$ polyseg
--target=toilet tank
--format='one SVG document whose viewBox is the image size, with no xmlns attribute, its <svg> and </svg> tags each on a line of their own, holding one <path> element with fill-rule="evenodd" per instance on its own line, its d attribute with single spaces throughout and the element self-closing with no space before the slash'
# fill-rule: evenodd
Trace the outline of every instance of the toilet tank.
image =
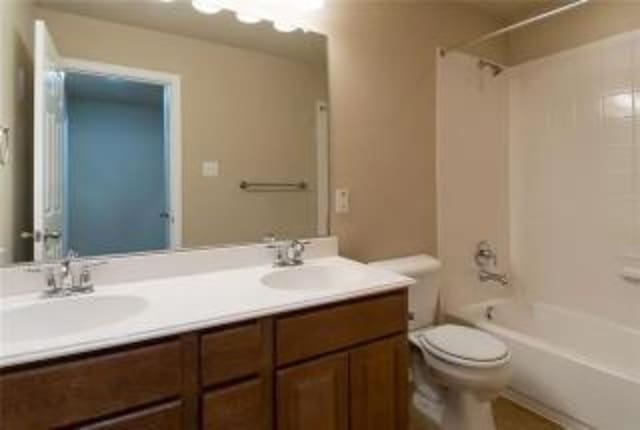
<svg viewBox="0 0 640 430">
<path fill-rule="evenodd" d="M 406 257 L 377 261 L 369 263 L 370 265 L 378 268 L 395 272 L 412 278 L 416 280 L 415 284 L 409 287 L 409 311 L 410 315 L 409 330 L 413 330 L 419 328 L 429 326 L 435 323 L 437 313 L 439 292 L 438 273 L 441 266 L 440 261 L 428 255 L 421 254 Z"/>
</svg>

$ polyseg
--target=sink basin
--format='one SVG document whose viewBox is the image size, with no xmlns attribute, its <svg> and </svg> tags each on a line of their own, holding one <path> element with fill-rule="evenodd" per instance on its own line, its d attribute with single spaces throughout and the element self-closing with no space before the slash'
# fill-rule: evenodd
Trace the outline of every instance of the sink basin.
<svg viewBox="0 0 640 430">
<path fill-rule="evenodd" d="M 336 266 L 303 266 L 270 273 L 262 277 L 261 281 L 265 285 L 272 288 L 287 290 L 315 290 L 334 289 L 353 285 L 359 281 L 363 276 L 361 271 L 355 268 Z"/>
<path fill-rule="evenodd" d="M 92 296 L 74 297 L 59 299 L 44 299 L 36 303 L 4 310 L 0 314 L 0 341 L 5 342 L 26 341 L 64 336 L 119 322 L 141 312 L 147 305 L 146 300 L 140 297 L 123 295 L 121 296 Z"/>
</svg>

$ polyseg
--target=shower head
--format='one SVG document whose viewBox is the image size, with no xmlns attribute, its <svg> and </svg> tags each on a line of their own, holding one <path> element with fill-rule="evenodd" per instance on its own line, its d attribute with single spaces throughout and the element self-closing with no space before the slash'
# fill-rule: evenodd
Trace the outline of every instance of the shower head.
<svg viewBox="0 0 640 430">
<path fill-rule="evenodd" d="M 490 68 L 494 77 L 497 76 L 503 72 L 504 70 L 503 66 L 496 64 L 484 59 L 480 59 L 478 62 L 478 68 L 482 69 L 486 68 Z"/>
</svg>

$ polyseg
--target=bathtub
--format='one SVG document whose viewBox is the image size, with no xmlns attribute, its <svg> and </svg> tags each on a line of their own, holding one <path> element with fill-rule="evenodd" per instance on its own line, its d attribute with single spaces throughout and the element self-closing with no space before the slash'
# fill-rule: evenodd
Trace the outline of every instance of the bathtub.
<svg viewBox="0 0 640 430">
<path fill-rule="evenodd" d="M 448 314 L 449 318 L 455 321 L 475 326 L 492 333 L 507 343 L 512 351 L 513 378 L 505 396 L 571 429 L 632 430 L 640 430 L 640 332 L 589 315 L 542 303 L 521 303 L 511 300 L 502 300 L 471 305 Z"/>
</svg>

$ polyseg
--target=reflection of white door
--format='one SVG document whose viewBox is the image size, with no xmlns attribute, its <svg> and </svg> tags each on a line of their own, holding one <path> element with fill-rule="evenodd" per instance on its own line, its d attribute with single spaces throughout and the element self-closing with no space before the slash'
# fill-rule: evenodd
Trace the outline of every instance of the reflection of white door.
<svg viewBox="0 0 640 430">
<path fill-rule="evenodd" d="M 64 105 L 64 74 L 60 66 L 61 62 L 52 39 L 43 21 L 36 21 L 35 26 L 34 93 L 34 248 L 34 261 L 60 258 L 63 254 L 63 227 L 64 223 L 63 210 L 63 171 Z"/>
</svg>

